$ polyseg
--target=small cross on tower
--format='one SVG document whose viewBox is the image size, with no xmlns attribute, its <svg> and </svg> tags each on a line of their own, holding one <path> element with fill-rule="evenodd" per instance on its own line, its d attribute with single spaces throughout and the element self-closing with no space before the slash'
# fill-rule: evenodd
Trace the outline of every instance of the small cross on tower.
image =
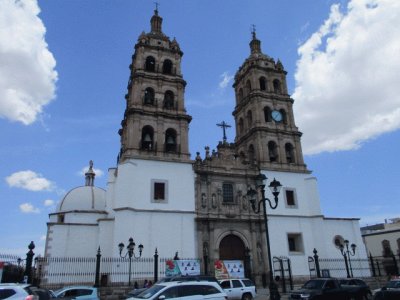
<svg viewBox="0 0 400 300">
<path fill-rule="evenodd" d="M 228 125 L 225 121 L 220 122 L 222 123 L 216 124 L 216 125 L 223 128 L 223 142 L 226 142 L 227 139 L 226 134 L 226 128 L 230 128 L 232 126 Z"/>
</svg>

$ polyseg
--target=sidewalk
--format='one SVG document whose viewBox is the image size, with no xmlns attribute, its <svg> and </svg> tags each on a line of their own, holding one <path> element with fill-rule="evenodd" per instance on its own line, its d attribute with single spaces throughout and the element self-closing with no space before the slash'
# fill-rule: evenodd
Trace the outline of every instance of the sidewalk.
<svg viewBox="0 0 400 300">
<path fill-rule="evenodd" d="M 256 300 L 265 300 L 269 299 L 269 290 L 267 289 L 261 288 L 257 288 L 257 296 L 253 299 Z M 289 294 L 280 294 L 281 296 L 281 300 L 288 300 L 289 298 Z"/>
</svg>

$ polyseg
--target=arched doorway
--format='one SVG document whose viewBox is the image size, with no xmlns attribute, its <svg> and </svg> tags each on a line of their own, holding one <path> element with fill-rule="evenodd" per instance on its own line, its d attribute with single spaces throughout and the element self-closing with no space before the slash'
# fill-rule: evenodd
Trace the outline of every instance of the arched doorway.
<svg viewBox="0 0 400 300">
<path fill-rule="evenodd" d="M 219 259 L 222 260 L 240 260 L 244 261 L 245 259 L 245 246 L 243 242 L 238 236 L 231 234 L 223 238 L 220 243 L 219 248 Z"/>
</svg>

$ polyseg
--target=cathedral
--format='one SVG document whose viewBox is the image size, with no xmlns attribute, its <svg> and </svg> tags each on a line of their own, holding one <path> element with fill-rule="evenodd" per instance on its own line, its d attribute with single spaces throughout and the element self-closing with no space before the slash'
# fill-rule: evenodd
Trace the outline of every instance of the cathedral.
<svg viewBox="0 0 400 300">
<path fill-rule="evenodd" d="M 109 169 L 106 190 L 94 185 L 95 174 L 92 161 L 83 186 L 77 187 L 68 192 L 59 203 L 55 212 L 50 214 L 47 229 L 45 257 L 92 257 L 99 246 L 104 257 L 117 257 L 119 253 L 117 245 L 132 237 L 136 244 L 144 244 L 143 257 L 151 257 L 157 247 L 160 257 L 173 257 L 176 252 L 183 258 L 201 258 L 206 254 L 210 261 L 208 269 L 212 272 L 214 260 L 250 260 L 252 276 L 258 283 L 270 268 L 264 219 L 263 214 L 254 212 L 249 190 L 256 190 L 256 180 L 261 175 L 268 177 L 266 185 L 276 179 L 282 184 L 276 209 L 267 209 L 271 257 L 290 259 L 293 276 L 309 276 L 308 258 L 315 247 L 321 257 L 340 258 L 339 243 L 346 239 L 359 245 L 355 258 L 366 258 L 357 218 L 327 218 L 322 214 L 316 179 L 307 168 L 303 158 L 300 132 L 296 125 L 293 110 L 294 101 L 288 94 L 285 69 L 281 61 L 276 61 L 263 52 L 255 31 L 252 32 L 249 55 L 235 74 L 234 81 L 235 100 L 232 105 L 236 134 L 234 143 L 228 143 L 225 136 L 211 152 L 207 146 L 204 153 L 197 153 L 192 160 L 189 150 L 189 126 L 192 118 L 186 110 L 184 98 L 186 82 L 182 76 L 181 63 L 183 53 L 176 38 L 170 39 L 162 30 L 162 19 L 156 8 L 151 19 L 151 30 L 140 34 L 134 48 L 125 100 L 126 106 L 119 131 L 120 147 L 117 165 Z M 266 190 L 266 197 L 273 199 L 271 192 Z M 228 125 L 224 122 L 220 125 L 224 130 Z M 258 189 L 258 200 L 262 196 Z"/>
</svg>

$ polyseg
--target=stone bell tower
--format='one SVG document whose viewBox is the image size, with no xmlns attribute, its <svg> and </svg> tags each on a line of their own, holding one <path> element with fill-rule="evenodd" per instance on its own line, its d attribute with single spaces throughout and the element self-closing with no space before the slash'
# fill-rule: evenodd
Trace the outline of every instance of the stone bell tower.
<svg viewBox="0 0 400 300">
<path fill-rule="evenodd" d="M 132 158 L 172 161 L 190 161 L 190 155 L 188 145 L 188 127 L 192 117 L 186 113 L 184 102 L 185 81 L 182 76 L 181 69 L 181 60 L 183 53 L 174 37 L 172 41 L 162 31 L 162 19 L 158 14 L 157 8 L 151 19 L 151 29 L 149 33 L 142 32 L 135 46 L 135 51 L 132 57 L 132 62 L 129 67 L 131 71 L 128 84 L 126 97 L 126 107 L 123 119 L 121 123 L 122 127 L 119 131 L 121 138 L 121 149 L 118 157 L 120 161 Z"/>
<path fill-rule="evenodd" d="M 275 62 L 272 58 L 262 53 L 260 40 L 256 39 L 256 33 L 253 29 L 250 45 L 251 53 L 236 73 L 233 86 L 235 90 L 236 104 L 233 114 L 235 119 L 236 131 L 235 141 L 237 148 L 237 152 L 242 159 L 247 161 L 251 164 L 257 164 L 262 169 L 293 172 L 308 172 L 304 163 L 300 140 L 301 134 L 295 124 L 293 112 L 293 101 L 288 94 L 286 80 L 287 73 L 279 60 Z"/>
</svg>

